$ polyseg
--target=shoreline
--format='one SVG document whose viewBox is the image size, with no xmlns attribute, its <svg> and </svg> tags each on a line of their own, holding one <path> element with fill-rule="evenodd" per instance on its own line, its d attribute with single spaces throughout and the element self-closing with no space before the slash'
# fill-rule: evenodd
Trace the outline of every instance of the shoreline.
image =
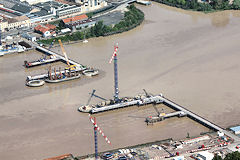
<svg viewBox="0 0 240 160">
<path fill-rule="evenodd" d="M 39 40 L 38 43 L 42 43 L 42 44 L 50 46 L 53 41 L 57 42 L 58 39 L 61 39 L 63 43 L 64 44 L 69 43 L 67 44 L 72 44 L 80 42 L 82 42 L 85 40 L 92 39 L 90 38 L 104 37 L 122 33 L 126 32 L 135 28 L 143 23 L 144 19 L 145 16 L 143 12 L 134 5 L 130 5 L 128 8 L 128 11 L 124 12 L 126 14 L 123 19 L 118 22 L 120 23 L 115 24 L 114 27 L 109 26 L 105 25 L 101 26 L 102 34 L 98 36 L 96 32 L 95 35 L 91 35 L 92 29 L 94 30 L 94 29 L 101 21 L 96 24 L 95 26 L 88 29 L 87 28 L 87 33 L 84 31 L 79 31 L 68 34 L 54 38 L 43 40 Z M 65 40 L 64 38 L 68 36 L 72 37 L 75 33 L 75 35 L 79 34 L 83 34 L 85 35 L 83 36 L 87 38 L 79 38 L 78 40 L 73 40 L 69 39 Z M 103 29 L 104 27 L 108 29 L 108 31 L 104 31 Z M 136 21 L 135 23 L 130 19 L 134 19 Z M 136 16 L 138 17 L 136 19 L 131 17 Z M 131 25 L 129 27 L 128 24 L 129 24 Z M 134 24 L 130 24 L 130 23 L 132 23 Z M 140 17 L 137 16 L 142 16 Z M 125 24 L 126 26 L 123 25 Z"/>
<path fill-rule="evenodd" d="M 229 4 L 229 2 L 226 8 L 215 9 L 211 7 L 214 7 L 210 5 L 210 3 L 199 2 L 195 2 L 195 4 L 198 6 L 194 6 L 197 8 L 191 8 L 185 4 L 177 4 L 177 2 L 173 3 L 162 0 L 151 0 L 154 2 L 162 4 L 168 6 L 181 9 L 188 11 L 192 11 L 196 12 L 205 13 L 205 14 L 218 12 L 225 11 L 233 11 L 235 10 L 236 11 L 240 9 L 234 9 L 234 8 L 233 4 Z M 222 3 L 221 5 L 223 5 Z"/>
<path fill-rule="evenodd" d="M 22 160 L 39 159 L 70 153 L 77 155 L 84 155 L 94 152 L 93 129 L 87 115 L 82 114 L 77 111 L 79 106 L 86 103 L 89 97 L 89 93 L 93 88 L 97 90 L 97 94 L 105 98 L 111 98 L 113 91 L 113 66 L 108 63 L 112 55 L 114 42 L 119 42 L 119 81 L 120 95 L 136 95 L 144 88 L 153 94 L 162 93 L 178 103 L 219 125 L 225 127 L 239 123 L 239 79 L 237 75 L 240 70 L 238 49 L 240 37 L 238 31 L 240 13 L 221 12 L 213 15 L 187 11 L 170 7 L 155 2 L 149 7 L 135 5 L 144 12 L 146 16 L 142 25 L 131 31 L 116 35 L 94 39 L 85 44 L 78 43 L 70 45 L 66 45 L 65 49 L 69 57 L 83 64 L 102 69 L 105 74 L 101 79 L 91 79 L 91 83 L 78 81 L 55 85 L 46 85 L 41 88 L 33 89 L 27 88 L 24 83 L 27 76 L 47 71 L 45 66 L 29 69 L 23 68 L 23 61 L 40 58 L 41 54 L 34 51 L 4 57 L 0 59 L 2 66 L 0 70 L 1 76 L 1 102 L 1 121 L 0 125 L 3 131 L 0 135 L 1 140 L 0 155 L 1 159 L 13 160 L 17 158 Z M 151 106 L 141 108 L 133 107 L 100 114 L 96 116 L 100 126 L 112 142 L 112 146 L 106 145 L 104 139 L 99 136 L 99 151 L 103 151 L 141 143 L 151 142 L 169 137 L 177 139 L 185 138 L 188 131 L 191 136 L 210 130 L 186 118 L 181 119 L 175 118 L 169 119 L 153 126 L 146 126 L 141 118 L 157 114 Z M 93 98 L 91 103 L 96 103 L 101 100 Z M 169 111 L 160 105 L 159 109 L 164 108 L 165 112 Z M 57 52 L 61 52 L 60 48 L 54 49 Z"/>
</svg>

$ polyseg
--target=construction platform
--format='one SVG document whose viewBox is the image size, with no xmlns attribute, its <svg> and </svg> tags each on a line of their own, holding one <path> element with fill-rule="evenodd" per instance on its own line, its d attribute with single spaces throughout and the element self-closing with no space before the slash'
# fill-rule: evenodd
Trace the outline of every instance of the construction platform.
<svg viewBox="0 0 240 160">
<path fill-rule="evenodd" d="M 62 60 L 59 58 L 52 58 L 50 59 L 42 59 L 35 61 L 30 62 L 24 61 L 24 64 L 26 68 L 34 67 L 37 66 L 51 63 L 56 62 Z"/>
<path fill-rule="evenodd" d="M 61 61 L 67 64 L 67 61 L 65 57 L 59 54 L 49 50 L 45 48 L 40 46 L 36 46 L 36 50 L 37 50 L 49 56 L 51 56 L 55 57 L 55 59 L 51 61 L 55 62 L 57 59 L 57 61 Z M 68 59 L 68 63 L 69 61 L 70 65 L 74 65 L 75 67 L 74 72 L 81 72 L 87 69 L 86 66 L 84 66 L 81 64 L 70 59 Z M 27 76 L 27 81 L 40 79 L 44 79 L 48 77 L 48 74 L 46 73 L 44 74 L 43 74 L 32 76 Z M 61 72 L 62 73 L 66 72 L 65 71 L 61 71 Z M 60 72 L 55 72 L 58 74 L 60 73 Z M 51 60 L 50 58 L 49 62 Z M 68 70 L 67 72 L 69 72 Z M 53 72 L 52 74 L 54 74 Z"/>
<path fill-rule="evenodd" d="M 96 113 L 112 110 L 137 105 L 137 106 L 151 104 L 155 104 L 162 103 L 171 108 L 172 108 L 178 112 L 171 113 L 164 116 L 167 116 L 164 118 L 175 116 L 187 116 L 192 119 L 213 130 L 222 132 L 233 139 L 234 139 L 235 142 L 240 142 L 240 137 L 239 137 L 228 131 L 210 121 L 191 111 L 182 106 L 181 106 L 162 96 L 162 94 L 158 95 L 144 98 L 137 99 L 134 99 L 130 101 L 126 102 L 122 102 L 111 105 L 99 106 L 95 106 L 91 108 L 92 109 L 88 111 L 93 114 Z M 82 107 L 79 107 L 79 111 L 80 109 Z"/>
</svg>

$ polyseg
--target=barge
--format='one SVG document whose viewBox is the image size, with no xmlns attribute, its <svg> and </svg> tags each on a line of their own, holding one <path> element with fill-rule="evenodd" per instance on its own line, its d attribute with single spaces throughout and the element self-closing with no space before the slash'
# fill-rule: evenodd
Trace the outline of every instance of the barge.
<svg viewBox="0 0 240 160">
<path fill-rule="evenodd" d="M 136 96 L 133 98 L 125 97 L 121 99 L 117 102 L 113 100 L 104 101 L 101 103 L 94 105 L 87 105 L 81 106 L 77 109 L 81 112 L 95 114 L 93 113 L 97 113 L 112 110 L 122 108 L 133 106 L 135 105 L 140 106 L 149 104 L 154 103 L 154 104 L 158 104 L 163 102 L 161 98 L 162 95 L 161 94 L 159 95 L 153 96 L 147 97 L 149 96 L 140 95 Z"/>
<path fill-rule="evenodd" d="M 24 65 L 27 69 L 28 68 L 41 65 L 46 64 L 53 63 L 51 62 L 56 62 L 62 60 L 60 58 L 52 57 L 49 58 L 51 59 L 47 59 L 46 57 L 42 58 L 38 59 L 40 60 L 32 61 L 33 62 L 24 61 Z"/>
<path fill-rule="evenodd" d="M 57 83 L 71 80 L 78 79 L 82 76 L 81 75 L 80 73 L 76 71 L 72 71 L 70 68 L 67 70 L 65 69 L 62 74 L 60 67 L 59 70 L 59 71 L 57 74 L 55 67 L 54 70 L 54 74 L 52 74 L 51 65 L 48 72 L 48 76 L 45 80 L 45 82 L 52 83 Z"/>
</svg>

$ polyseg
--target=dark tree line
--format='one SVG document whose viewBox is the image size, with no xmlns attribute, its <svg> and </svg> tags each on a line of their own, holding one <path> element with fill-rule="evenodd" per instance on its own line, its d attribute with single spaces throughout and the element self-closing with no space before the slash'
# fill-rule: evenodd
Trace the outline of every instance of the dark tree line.
<svg viewBox="0 0 240 160">
<path fill-rule="evenodd" d="M 240 152 L 236 151 L 231 153 L 228 153 L 224 159 L 221 158 L 221 157 L 217 155 L 214 156 L 213 160 L 236 160 L 240 160 Z"/>
<path fill-rule="evenodd" d="M 158 2 L 172 6 L 185 9 L 189 9 L 199 11 L 206 11 L 223 10 L 236 9 L 236 10 L 240 9 L 240 0 L 234 0 L 232 4 L 231 3 L 230 5 L 228 0 L 206 0 L 203 2 L 199 2 L 196 0 L 154 0 L 154 1 Z"/>
</svg>

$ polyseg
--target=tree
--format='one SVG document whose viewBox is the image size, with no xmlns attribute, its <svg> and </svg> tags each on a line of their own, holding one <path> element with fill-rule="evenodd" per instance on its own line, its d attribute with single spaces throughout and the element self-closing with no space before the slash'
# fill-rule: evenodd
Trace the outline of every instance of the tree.
<svg viewBox="0 0 240 160">
<path fill-rule="evenodd" d="M 94 27 L 95 34 L 97 37 L 102 36 L 103 36 L 103 21 L 99 21 Z"/>
<path fill-rule="evenodd" d="M 220 156 L 216 154 L 213 159 L 214 160 L 222 160 L 221 156 Z"/>
<path fill-rule="evenodd" d="M 199 3 L 199 6 L 197 10 L 200 11 L 209 11 L 213 8 L 212 7 L 210 4 L 206 3 Z"/>
<path fill-rule="evenodd" d="M 185 5 L 186 3 L 186 1 L 184 0 L 177 0 L 177 3 L 181 5 Z"/>
<path fill-rule="evenodd" d="M 229 153 L 228 153 L 224 159 L 225 160 L 240 160 L 240 152 L 236 151 L 235 152 Z"/>
<path fill-rule="evenodd" d="M 237 10 L 240 9 L 240 0 L 234 0 L 232 6 L 232 8 Z"/>
<path fill-rule="evenodd" d="M 211 4 L 214 9 L 221 9 L 223 1 L 224 0 L 211 0 L 210 4 Z"/>
</svg>

